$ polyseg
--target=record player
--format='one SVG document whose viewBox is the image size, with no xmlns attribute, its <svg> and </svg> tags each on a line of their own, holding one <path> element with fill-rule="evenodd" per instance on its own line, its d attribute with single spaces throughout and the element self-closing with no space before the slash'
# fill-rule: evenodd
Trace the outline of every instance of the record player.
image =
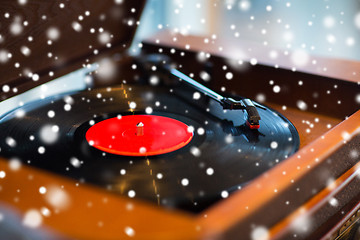
<svg viewBox="0 0 360 240">
<path fill-rule="evenodd" d="M 124 54 L 131 42 L 144 2 L 140 1 L 78 1 L 59 2 L 4 1 L 0 14 L 8 19 L 26 19 L 27 23 L 22 32 L 4 32 L 1 52 L 2 100 L 12 97 L 65 74 L 103 59 L 109 59 L 116 64 L 117 73 L 105 81 L 95 72 L 89 74 L 95 81 L 89 89 L 52 96 L 25 104 L 1 117 L 0 130 L 2 134 L 0 170 L 0 225 L 6 237 L 27 237 L 31 239 L 320 239 L 354 239 L 358 236 L 360 191 L 359 187 L 359 148 L 358 75 L 359 62 L 322 59 L 317 57 L 317 66 L 293 70 L 284 57 L 275 68 L 261 55 L 262 48 L 251 43 L 241 42 L 243 48 L 253 48 L 256 59 L 234 60 L 233 52 L 238 48 L 237 44 L 227 41 L 224 50 L 218 50 L 226 43 L 220 39 L 211 44 L 203 45 L 203 37 L 175 35 L 169 32 L 163 32 L 144 40 L 141 57 L 132 57 Z M 5 20 L 1 27 L 8 30 L 13 22 Z M 209 54 L 205 60 L 197 61 L 199 54 Z M 24 54 L 26 48 L 31 50 L 31 55 Z M 48 32 L 56 26 L 54 35 Z M 62 35 L 56 38 L 57 29 Z"/>
</svg>

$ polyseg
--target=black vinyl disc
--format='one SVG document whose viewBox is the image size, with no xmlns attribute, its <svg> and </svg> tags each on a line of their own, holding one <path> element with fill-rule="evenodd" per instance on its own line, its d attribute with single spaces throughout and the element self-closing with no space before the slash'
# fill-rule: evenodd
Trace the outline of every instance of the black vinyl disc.
<svg viewBox="0 0 360 240">
<path fill-rule="evenodd" d="M 204 96 L 193 98 L 193 92 L 174 91 L 167 88 L 133 85 L 127 85 L 103 89 L 97 89 L 51 97 L 30 103 L 12 111 L 0 119 L 0 131 L 3 136 L 0 143 L 1 154 L 9 158 L 16 157 L 26 164 L 73 178 L 80 182 L 95 184 L 115 193 L 150 201 L 169 208 L 180 208 L 192 211 L 200 211 L 250 181 L 276 164 L 296 152 L 299 146 L 299 136 L 292 123 L 275 111 L 266 107 L 257 109 L 261 117 L 259 130 L 251 130 L 245 125 L 244 114 L 241 110 L 224 111 L 218 103 Z M 130 114 L 146 114 L 163 116 L 175 119 L 193 128 L 195 136 L 187 145 L 175 151 L 155 156 L 123 156 L 106 153 L 89 145 L 85 138 L 86 131 L 96 122 L 116 116 Z M 129 109 L 129 104 L 136 105 L 134 109 Z"/>
</svg>

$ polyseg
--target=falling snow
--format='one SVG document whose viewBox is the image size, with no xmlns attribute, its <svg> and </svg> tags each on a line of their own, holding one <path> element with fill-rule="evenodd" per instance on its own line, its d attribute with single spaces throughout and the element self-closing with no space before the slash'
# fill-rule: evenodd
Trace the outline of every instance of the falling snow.
<svg viewBox="0 0 360 240">
<path fill-rule="evenodd" d="M 26 46 L 22 46 L 20 50 L 23 55 L 28 57 L 29 55 L 30 57 L 31 51 L 27 46 Z"/>
<path fill-rule="evenodd" d="M 146 106 L 145 111 L 147 114 L 151 114 L 153 111 L 152 107 L 147 107 Z"/>
<path fill-rule="evenodd" d="M 117 71 L 114 61 L 109 58 L 104 58 L 100 60 L 98 64 L 97 75 L 100 79 L 106 82 L 107 80 L 111 79 L 116 75 Z"/>
<path fill-rule="evenodd" d="M 21 168 L 22 164 L 20 160 L 16 158 L 12 158 L 11 160 L 10 158 L 9 164 L 9 168 L 13 171 L 17 171 Z"/>
<path fill-rule="evenodd" d="M 110 33 L 105 31 L 106 32 L 101 32 L 98 36 L 98 41 L 102 44 L 106 44 L 110 42 L 111 41 L 111 37 Z"/>
<path fill-rule="evenodd" d="M 40 154 L 44 154 L 46 150 L 45 147 L 41 146 L 38 148 L 38 153 Z"/>
<path fill-rule="evenodd" d="M 44 143 L 48 144 L 52 144 L 56 142 L 58 138 L 59 134 L 59 127 L 56 125 L 44 125 L 40 130 L 40 138 Z"/>
<path fill-rule="evenodd" d="M 302 49 L 297 49 L 299 50 L 296 50 L 292 53 L 291 58 L 292 63 L 297 67 L 303 67 L 307 65 L 310 59 L 309 55 L 306 51 Z"/>
<path fill-rule="evenodd" d="M 251 66 L 252 65 L 256 65 L 258 62 L 256 58 L 251 58 L 250 61 Z"/>
<path fill-rule="evenodd" d="M 17 145 L 16 140 L 11 137 L 7 137 L 5 140 L 8 146 L 13 147 L 15 147 Z"/>
<path fill-rule="evenodd" d="M 71 199 L 69 194 L 63 189 L 59 187 L 55 186 L 51 186 L 46 188 L 46 194 L 44 194 L 46 202 L 51 206 L 56 209 L 63 210 L 68 208 L 71 203 Z"/>
<path fill-rule="evenodd" d="M 335 26 L 336 20 L 333 16 L 330 15 L 323 18 L 323 24 L 325 28 L 333 28 Z"/>
<path fill-rule="evenodd" d="M 234 137 L 230 134 L 228 134 L 227 136 L 226 134 L 225 141 L 227 144 L 230 144 L 234 142 Z"/>
<path fill-rule="evenodd" d="M 355 15 L 354 20 L 355 25 L 359 30 L 360 28 L 360 12 L 359 12 Z"/>
<path fill-rule="evenodd" d="M 132 102 L 129 103 L 129 108 L 131 109 L 135 109 L 137 105 L 136 103 L 132 101 Z"/>
<path fill-rule="evenodd" d="M 353 14 L 351 23 L 345 21 L 343 14 L 313 14 L 302 18 L 302 27 L 310 33 L 310 29 L 319 29 L 313 44 L 302 38 L 303 31 L 291 22 L 290 10 L 296 7 L 295 2 L 281 3 L 290 11 L 280 16 L 278 2 L 271 5 L 262 4 L 260 8 L 251 0 L 229 0 L 224 3 L 225 16 L 231 16 L 235 10 L 240 11 L 245 20 L 233 21 L 221 28 L 232 33 L 227 37 L 237 39 L 246 39 L 247 33 L 267 49 L 264 53 L 274 68 L 281 68 L 284 59 L 293 71 L 312 66 L 323 71 L 331 70 L 329 66 L 323 66 L 320 60 L 313 57 L 316 50 L 326 51 L 328 55 L 344 46 L 349 49 L 357 47 L 359 39 L 355 32 L 348 32 L 342 36 L 335 30 L 349 24 L 360 30 L 360 12 Z M 204 67 L 190 76 L 211 84 L 215 81 L 220 81 L 219 88 L 223 92 L 232 91 L 231 84 L 235 81 L 246 81 L 246 77 L 238 78 L 248 68 L 254 69 L 263 67 L 254 65 L 263 63 L 264 59 L 258 56 L 255 48 L 248 47 L 240 51 L 231 53 L 237 58 L 218 67 L 221 71 L 220 80 L 214 80 L 211 70 Z M 57 76 L 55 70 L 46 73 L 27 66 L 23 59 L 31 59 L 37 54 L 33 45 L 38 39 L 34 36 L 24 36 L 25 41 L 15 49 L 0 49 L 0 64 L 8 65 L 21 76 L 35 82 L 50 77 Z M 71 195 L 61 186 L 41 186 L 34 192 L 44 198 L 49 208 L 31 209 L 25 212 L 22 221 L 23 225 L 29 228 L 36 228 L 42 225 L 43 217 L 49 217 L 61 210 L 67 209 L 71 204 Z M 67 28 L 76 36 L 86 33 L 94 38 L 94 42 L 100 47 L 89 45 L 92 53 L 100 56 L 101 48 L 110 47 L 114 36 L 106 26 L 98 27 L 85 25 L 86 16 L 96 16 L 85 9 L 71 21 Z M 38 154 L 45 156 L 51 151 L 51 144 L 56 144 L 59 140 L 61 132 L 59 126 L 51 123 L 40 126 L 39 131 L 26 136 L 33 145 L 38 140 L 42 141 L 32 149 Z M 210 181 L 222 174 L 216 166 L 202 159 L 201 156 L 208 156 L 205 148 L 192 145 L 185 152 L 199 167 L 199 174 L 205 176 Z M 90 85 L 93 80 L 92 76 L 103 84 L 110 84 L 106 81 L 117 78 L 118 65 L 113 58 L 97 59 L 95 72 L 84 80 Z M 266 82 L 270 80 L 269 85 L 264 84 L 268 91 L 254 93 L 255 100 L 264 104 L 275 96 L 280 97 L 288 93 L 287 85 L 270 76 L 266 76 Z M 55 47 L 65 36 L 60 27 L 48 25 L 44 47 L 50 49 L 44 54 L 50 61 L 60 56 Z M 32 22 L 11 12 L 3 15 L 3 20 L 9 22 L 9 34 L 13 37 L 25 35 Z M 41 117 L 49 121 L 56 121 L 62 113 L 75 114 L 77 101 L 71 95 L 64 97 L 60 110 L 46 110 Z M 157 29 L 165 29 L 185 35 L 196 31 L 196 27 L 184 21 L 188 26 L 182 26 L 169 22 L 155 23 Z M 307 216 L 304 209 L 302 216 L 292 222 L 292 230 L 297 234 L 305 233 L 311 230 L 312 219 Z M 217 39 L 224 34 L 211 34 L 201 39 L 202 45 L 227 53 L 232 50 L 227 45 L 217 46 Z M 170 105 L 165 101 L 156 99 L 157 96 L 150 96 L 151 104 L 145 105 L 145 114 L 152 114 L 160 109 L 165 109 Z M 271 237 L 268 228 L 254 224 L 250 233 L 251 240 L 266 240 Z M 293 107 L 305 111 L 316 106 L 317 102 L 311 102 L 307 97 L 306 102 L 301 99 L 294 99 L 295 104 L 281 105 L 284 111 Z M 77 158 L 68 156 L 65 161 L 67 171 L 78 171 L 85 167 L 87 162 Z M 187 131 L 199 138 L 212 137 L 213 132 L 205 127 L 208 121 L 202 127 L 189 125 Z M 131 160 L 121 168 L 114 170 L 119 179 L 125 179 L 134 173 L 132 167 L 139 163 Z M 196 185 L 192 175 L 183 175 L 176 176 L 177 186 L 187 190 Z M 167 172 L 157 172 L 151 169 L 152 180 L 154 185 L 158 182 L 162 183 L 173 177 Z M 174 8 L 170 11 L 178 20 L 187 10 L 184 1 L 175 1 Z M 163 85 L 163 80 L 157 75 L 159 68 L 152 65 L 151 75 L 146 80 L 153 86 Z M 196 53 L 195 61 L 204 65 L 216 56 L 204 50 Z M 18 158 L 9 159 L 9 173 L 21 169 L 25 163 Z M 303 120 L 306 133 L 311 134 L 321 120 Z M 127 97 L 125 104 L 132 110 L 144 111 L 142 102 L 135 103 L 131 97 Z M 282 147 L 283 142 L 269 140 L 265 142 L 267 150 L 274 152 Z M 221 137 L 221 144 L 238 144 L 236 135 L 228 134 Z M 123 193 L 130 198 L 136 198 L 141 194 L 139 189 L 131 189 L 127 185 Z M 200 103 L 207 97 L 196 91 L 188 94 L 193 102 Z M 4 136 L 6 145 L 10 148 L 19 147 L 17 141 L 11 136 Z M 3 83 L 1 89 L 3 93 L 15 93 L 19 90 L 10 85 Z M 56 4 L 57 11 L 63 12 L 70 7 L 70 2 L 63 1 Z M 193 15 L 204 31 L 204 24 L 210 22 L 208 17 Z M 107 93 L 98 92 L 95 99 L 97 103 L 108 101 Z M 133 18 L 128 18 L 123 20 L 129 29 L 140 24 Z M 135 237 L 135 229 L 125 225 L 124 232 L 128 237 Z M 298 88 L 306 88 L 307 80 L 292 79 Z M 339 207 L 339 200 L 334 197 L 327 200 L 330 207 Z M 193 8 L 200 10 L 208 7 L 205 2 L 193 3 Z M 183 57 L 187 52 L 172 48 L 169 53 Z M 340 134 L 344 141 L 350 141 L 352 133 L 344 131 Z M 334 179 L 327 179 L 327 186 L 330 191 L 336 187 Z M 224 199 L 229 197 L 229 189 L 216 192 Z M 347 154 L 350 158 L 359 158 L 359 152 L 355 149 Z M 21 109 L 15 112 L 20 121 L 27 113 Z M 353 102 L 360 105 L 360 94 L 350 96 Z M 189 43 L 182 45 L 187 50 L 196 51 L 195 46 Z M 0 44 L 7 43 L 7 35 L 0 35 Z M 17 0 L 17 4 L 27 7 L 28 0 Z M 141 65 L 133 64 L 129 70 L 140 70 Z M 144 146 L 137 149 L 142 155 L 148 151 Z M 97 226 L 102 227 L 104 224 L 103 219 L 96 219 Z M 50 20 L 50 14 L 41 16 L 43 22 Z M 4 179 L 6 175 L 5 171 L 0 170 L 0 179 Z M 95 120 L 87 120 L 90 126 L 95 125 Z M 114 4 L 122 4 L 124 0 L 114 0 Z M 135 207 L 129 203 L 126 209 L 131 210 Z M 44 85 L 40 88 L 46 93 L 48 87 Z M 138 13 L 138 9 L 132 8 L 130 13 Z M 345 103 L 341 99 L 335 99 L 340 105 Z M 173 42 L 179 41 L 180 37 L 172 37 Z M 135 46 L 140 50 L 144 45 L 140 43 Z M 93 64 L 87 59 L 84 67 Z M 104 15 L 99 17 L 103 22 L 108 16 Z M 94 145 L 94 140 L 89 140 L 89 146 Z M 190 115 L 191 111 L 186 108 L 185 114 Z M 203 196 L 205 191 L 201 190 L 198 196 Z M 328 128 L 333 127 L 332 123 L 326 123 Z M 241 155 L 243 151 L 239 148 L 237 154 Z M 80 179 L 79 183 L 86 182 L 86 179 Z M 89 198 L 88 207 L 93 204 Z M 109 191 L 115 187 L 108 185 Z M 258 160 L 254 165 L 261 166 Z M 126 83 L 129 79 L 120 79 Z M 0 212 L 0 221 L 4 218 Z M 293 137 L 285 140 L 293 141 Z M 158 50 L 166 52 L 165 48 Z M 283 175 L 289 174 L 283 170 Z M 289 201 L 283 202 L 289 206 Z M 22 59 L 15 59 L 18 55 Z M 89 102 L 90 98 L 83 100 Z M 212 111 L 209 106 L 208 113 Z M 276 47 L 271 46 L 276 42 Z M 46 98 L 45 94 L 40 98 Z"/>
<path fill-rule="evenodd" d="M 341 135 L 344 141 L 349 141 L 351 139 L 351 135 L 346 131 L 342 131 L 344 132 L 341 132 Z"/>
<path fill-rule="evenodd" d="M 47 190 L 46 187 L 43 186 L 39 188 L 40 195 L 41 194 L 45 194 Z"/>
<path fill-rule="evenodd" d="M 308 106 L 307 106 L 306 102 L 305 102 L 302 100 L 298 100 L 296 104 L 297 104 L 297 106 L 299 109 L 304 111 L 307 110 Z"/>
<path fill-rule="evenodd" d="M 268 240 L 270 236 L 268 229 L 262 226 L 257 226 L 259 227 L 254 228 L 251 233 L 251 240 Z"/>
<path fill-rule="evenodd" d="M 191 154 L 195 156 L 196 157 L 200 157 L 201 156 L 201 152 L 199 148 L 195 147 L 191 147 L 190 150 Z"/>
<path fill-rule="evenodd" d="M 189 180 L 186 178 L 185 178 L 181 180 L 181 184 L 184 186 L 188 186 L 189 184 Z"/>
<path fill-rule="evenodd" d="M 71 105 L 69 104 L 65 104 L 64 107 L 65 112 L 66 111 L 70 111 L 71 109 Z"/>
<path fill-rule="evenodd" d="M 278 147 L 278 143 L 274 141 L 270 143 L 270 146 L 272 149 L 276 149 Z"/>
<path fill-rule="evenodd" d="M 329 204 L 334 207 L 337 207 L 339 204 L 338 200 L 336 198 L 332 198 L 329 200 Z"/>
<path fill-rule="evenodd" d="M 0 63 L 6 63 L 11 57 L 12 56 L 11 53 L 10 54 L 7 50 L 1 49 L 0 50 Z"/>
<path fill-rule="evenodd" d="M 266 100 L 266 98 L 265 94 L 260 93 L 258 94 L 257 94 L 255 98 L 256 100 L 257 101 L 261 103 L 265 102 Z"/>
<path fill-rule="evenodd" d="M 206 174 L 209 175 L 213 175 L 214 173 L 214 169 L 212 168 L 207 168 L 206 170 Z"/>
<path fill-rule="evenodd" d="M 42 215 L 46 217 L 49 217 L 51 215 L 51 211 L 47 208 L 46 207 L 42 207 L 40 210 Z"/>
<path fill-rule="evenodd" d="M 205 81 L 208 82 L 206 81 L 210 81 L 211 75 L 204 71 L 201 71 L 200 74 L 200 78 Z"/>
<path fill-rule="evenodd" d="M 196 100 L 200 99 L 201 95 L 199 92 L 194 92 L 193 95 L 193 99 Z"/>
<path fill-rule="evenodd" d="M 359 104 L 360 104 L 360 94 L 357 94 L 355 98 L 356 103 Z"/>
<path fill-rule="evenodd" d="M 18 0 L 18 2 L 20 5 L 24 5 L 27 4 L 27 0 Z"/>
<path fill-rule="evenodd" d="M 77 32 L 78 32 L 82 31 L 82 27 L 80 23 L 76 22 L 73 22 L 71 25 L 73 29 Z"/>
<path fill-rule="evenodd" d="M 135 235 L 135 230 L 133 228 L 129 227 L 125 227 L 124 231 L 126 234 L 127 235 L 130 237 L 134 237 Z M 116 0 L 118 1 L 120 0 Z"/>
<path fill-rule="evenodd" d="M 239 1 L 239 9 L 246 12 L 247 11 L 251 8 L 251 2 L 247 0 L 243 0 Z"/>
<path fill-rule="evenodd" d="M 226 192 L 225 190 L 221 192 L 221 197 L 224 198 L 228 198 L 229 194 L 227 190 Z"/>
<path fill-rule="evenodd" d="M 304 234 L 310 231 L 312 224 L 312 219 L 307 215 L 303 215 L 295 219 L 292 223 L 292 227 L 295 233 L 302 234 Z"/>
<path fill-rule="evenodd" d="M 276 85 L 273 87 L 273 92 L 275 93 L 279 93 L 281 89 L 280 86 Z"/>
<path fill-rule="evenodd" d="M 10 32 L 14 35 L 16 36 L 21 34 L 23 30 L 23 27 L 21 23 L 21 18 L 19 17 L 15 17 L 14 21 L 13 22 L 10 26 Z"/>
<path fill-rule="evenodd" d="M 2 89 L 4 93 L 5 92 L 9 92 L 10 91 L 10 87 L 7 85 L 3 85 Z"/>
<path fill-rule="evenodd" d="M 78 168 L 81 166 L 81 161 L 75 157 L 71 157 L 73 158 L 70 158 L 70 162 L 73 167 Z"/>
<path fill-rule="evenodd" d="M 134 198 L 136 194 L 134 190 L 129 190 L 128 192 L 128 196 L 131 198 Z"/>
<path fill-rule="evenodd" d="M 233 77 L 233 73 L 229 72 L 227 72 L 225 76 L 227 80 L 231 80 Z"/>
<path fill-rule="evenodd" d="M 155 76 L 151 76 L 149 81 L 151 85 L 156 86 L 160 83 L 160 81 L 159 77 L 158 77 L 154 75 Z"/>
<path fill-rule="evenodd" d="M 22 222 L 24 226 L 31 228 L 37 228 L 42 224 L 43 220 L 43 219 L 40 212 L 38 210 L 34 209 L 31 209 L 26 212 L 25 213 Z"/>
<path fill-rule="evenodd" d="M 194 128 L 193 126 L 188 126 L 187 131 L 187 132 L 192 133 L 193 133 L 195 129 Z"/>
<path fill-rule="evenodd" d="M 147 152 L 147 149 L 144 147 L 140 147 L 139 152 L 139 153 L 143 154 Z"/>
<path fill-rule="evenodd" d="M 32 77 L 31 77 L 33 81 L 38 81 L 40 77 L 39 76 L 38 74 L 32 74 Z"/>
<path fill-rule="evenodd" d="M 53 41 L 55 41 L 59 39 L 60 35 L 60 30 L 58 28 L 54 27 L 50 27 L 47 31 L 46 33 L 48 38 L 49 39 Z"/>
<path fill-rule="evenodd" d="M 205 131 L 205 129 L 200 127 L 200 128 L 197 129 L 197 134 L 200 135 L 204 135 Z"/>
</svg>

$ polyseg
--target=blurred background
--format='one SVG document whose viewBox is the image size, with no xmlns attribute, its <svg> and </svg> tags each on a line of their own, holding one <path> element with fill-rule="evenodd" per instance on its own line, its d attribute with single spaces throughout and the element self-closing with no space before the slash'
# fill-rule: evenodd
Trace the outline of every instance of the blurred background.
<svg viewBox="0 0 360 240">
<path fill-rule="evenodd" d="M 188 0 L 148 0 L 142 16 L 136 38 L 136 43 L 157 31 L 166 29 L 184 34 L 190 34 L 212 36 L 246 40 L 255 42 L 279 49 L 297 50 L 301 49 L 311 55 L 357 60 L 360 60 L 360 0 L 322 0 L 318 1 L 306 0 Z M 137 45 L 133 45 L 132 51 L 137 53 Z"/>
<path fill-rule="evenodd" d="M 360 0 L 321 0 L 317 1 L 307 0 L 147 0 L 133 43 L 130 49 L 130 54 L 138 54 L 141 49 L 141 41 L 161 31 L 168 31 L 185 35 L 199 35 L 212 40 L 219 38 L 227 39 L 235 43 L 247 41 L 253 43 L 266 46 L 266 50 L 270 61 L 276 62 L 282 55 L 287 55 L 291 52 L 295 52 L 296 59 L 291 59 L 295 65 L 305 65 L 310 58 L 308 56 L 346 59 L 360 61 Z M 63 92 L 85 89 L 87 85 L 86 73 L 93 71 L 96 66 L 89 68 L 85 68 L 34 89 L 26 93 L 2 102 L 0 111 L 0 115 L 28 102 Z M 123 2 L 118 0 L 114 2 Z"/>
</svg>

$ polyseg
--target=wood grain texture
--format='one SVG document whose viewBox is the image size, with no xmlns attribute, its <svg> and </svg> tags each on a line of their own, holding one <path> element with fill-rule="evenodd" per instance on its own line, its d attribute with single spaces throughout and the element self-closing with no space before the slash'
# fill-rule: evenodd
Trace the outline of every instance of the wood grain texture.
<svg viewBox="0 0 360 240">
<path fill-rule="evenodd" d="M 28 210 L 33 209 L 39 211 L 44 207 L 48 208 L 50 212 L 50 217 L 43 217 L 43 223 L 39 228 L 50 228 L 55 232 L 57 232 L 72 239 L 101 239 L 105 240 L 112 239 L 176 239 L 180 240 L 187 239 L 198 239 L 198 232 L 196 228 L 196 223 L 193 216 L 188 214 L 177 211 L 167 211 L 154 205 L 131 199 L 117 196 L 95 187 L 90 187 L 85 184 L 77 183 L 73 180 L 58 176 L 23 165 L 19 170 L 12 170 L 9 165 L 9 161 L 0 159 L 0 169 L 6 173 L 5 177 L 0 179 L 0 198 L 2 203 L 11 204 L 12 208 L 17 210 L 23 216 Z M 39 194 L 39 188 L 43 186 L 48 190 L 45 194 Z M 133 229 L 134 235 L 125 233 L 127 228 Z M 53 194 L 55 202 L 48 198 Z M 59 202 L 56 197 L 66 201 Z M 60 204 L 51 204 L 56 202 Z"/>
<path fill-rule="evenodd" d="M 271 230 L 270 234 L 272 238 L 278 240 L 282 239 L 284 240 L 292 238 L 294 233 L 294 222 L 298 219 L 313 219 L 316 217 L 317 221 L 311 220 L 311 228 L 316 229 L 316 231 L 309 231 L 308 239 L 323 239 L 322 236 L 328 235 L 329 229 L 342 221 L 345 213 L 353 211 L 347 206 L 342 206 L 343 199 L 347 197 L 347 202 L 351 202 L 350 207 L 357 206 L 359 202 L 360 191 L 358 187 L 360 181 L 359 176 L 359 171 L 360 163 L 358 163 L 347 171 L 340 177 L 334 181 L 330 187 L 324 189 L 319 193 L 283 220 L 276 224 Z M 326 239 L 333 239 L 328 236 Z"/>
</svg>

